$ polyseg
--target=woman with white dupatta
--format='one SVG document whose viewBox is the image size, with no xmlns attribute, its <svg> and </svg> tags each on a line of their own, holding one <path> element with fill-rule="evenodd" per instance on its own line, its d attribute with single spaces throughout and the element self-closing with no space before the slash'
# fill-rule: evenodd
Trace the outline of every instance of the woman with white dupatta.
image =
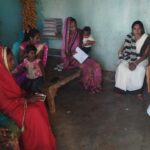
<svg viewBox="0 0 150 150">
<path fill-rule="evenodd" d="M 119 95 L 124 94 L 127 92 L 135 92 L 137 95 L 139 99 L 143 100 L 143 92 L 142 94 L 143 85 L 145 77 L 146 67 L 148 64 L 148 57 L 150 49 L 150 38 L 145 32 L 143 24 L 141 21 L 135 21 L 132 25 L 132 33 L 126 36 L 125 42 L 124 43 L 119 51 L 119 55 L 120 63 L 117 68 L 115 78 L 115 90 Z"/>
</svg>

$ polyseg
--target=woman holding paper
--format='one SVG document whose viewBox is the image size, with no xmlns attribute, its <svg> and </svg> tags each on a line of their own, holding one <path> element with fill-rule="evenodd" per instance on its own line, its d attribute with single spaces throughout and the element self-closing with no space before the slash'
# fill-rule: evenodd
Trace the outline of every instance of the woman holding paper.
<svg viewBox="0 0 150 150">
<path fill-rule="evenodd" d="M 100 91 L 101 89 L 102 76 L 101 67 L 96 61 L 90 58 L 88 58 L 82 63 L 78 61 L 75 59 L 74 54 L 76 53 L 76 49 L 77 49 L 82 46 L 82 35 L 81 30 L 77 28 L 77 23 L 75 19 L 71 17 L 67 17 L 69 18 L 66 18 L 64 25 L 63 37 L 61 53 L 62 63 L 63 61 L 64 67 L 65 69 L 69 69 L 78 67 L 80 68 L 82 72 L 81 77 L 81 81 L 83 85 L 85 88 L 86 89 L 93 93 L 96 93 Z"/>
</svg>

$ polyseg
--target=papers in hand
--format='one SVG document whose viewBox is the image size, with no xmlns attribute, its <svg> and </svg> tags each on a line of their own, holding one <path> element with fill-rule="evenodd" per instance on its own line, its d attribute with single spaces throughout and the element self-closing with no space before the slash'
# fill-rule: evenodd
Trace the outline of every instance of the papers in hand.
<svg viewBox="0 0 150 150">
<path fill-rule="evenodd" d="M 76 53 L 72 56 L 81 64 L 88 58 L 88 56 L 83 50 L 78 47 L 75 49 Z"/>
</svg>

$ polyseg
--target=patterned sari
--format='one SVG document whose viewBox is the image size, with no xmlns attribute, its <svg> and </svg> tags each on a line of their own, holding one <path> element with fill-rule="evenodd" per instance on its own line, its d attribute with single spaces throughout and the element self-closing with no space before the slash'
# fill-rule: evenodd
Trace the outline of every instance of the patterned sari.
<svg viewBox="0 0 150 150">
<path fill-rule="evenodd" d="M 93 93 L 99 92 L 101 88 L 102 76 L 101 66 L 94 60 L 90 58 L 89 58 L 86 60 L 81 64 L 73 58 L 73 54 L 75 53 L 75 49 L 78 47 L 81 47 L 82 36 L 81 31 L 77 28 L 72 34 L 69 29 L 69 28 L 71 21 L 71 17 L 68 17 L 65 21 L 64 26 L 63 37 L 61 53 L 61 58 L 65 69 L 76 68 L 76 67 L 81 69 L 81 81 L 85 89 L 86 89 L 92 92 Z"/>
</svg>

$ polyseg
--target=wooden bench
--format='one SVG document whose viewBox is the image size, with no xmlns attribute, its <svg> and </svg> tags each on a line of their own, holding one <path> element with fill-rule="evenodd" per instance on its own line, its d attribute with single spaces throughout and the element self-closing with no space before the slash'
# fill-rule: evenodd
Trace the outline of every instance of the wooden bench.
<svg viewBox="0 0 150 150">
<path fill-rule="evenodd" d="M 60 72 L 59 72 L 56 70 L 53 69 L 57 66 L 56 65 L 60 63 L 60 57 L 53 57 L 49 56 L 48 59 L 46 68 L 45 73 L 46 71 L 46 84 L 44 89 L 45 93 L 47 96 L 47 100 L 50 113 L 54 113 L 56 112 L 55 99 L 59 90 L 59 88 L 75 79 L 79 77 L 81 72 L 80 69 L 74 69 L 64 70 Z M 52 81 L 54 78 L 58 78 L 59 79 L 55 82 L 52 82 Z"/>
<path fill-rule="evenodd" d="M 65 85 L 71 81 L 79 77 L 80 76 L 80 72 L 82 72 L 78 69 L 74 71 L 73 72 L 66 75 L 63 75 L 63 77 L 61 76 L 60 80 L 59 78 L 57 82 L 53 83 L 46 83 L 48 84 L 45 89 L 46 91 L 48 105 L 50 112 L 50 113 L 54 113 L 56 112 L 55 99 L 56 96 L 60 87 L 63 87 L 61 86 Z"/>
</svg>

